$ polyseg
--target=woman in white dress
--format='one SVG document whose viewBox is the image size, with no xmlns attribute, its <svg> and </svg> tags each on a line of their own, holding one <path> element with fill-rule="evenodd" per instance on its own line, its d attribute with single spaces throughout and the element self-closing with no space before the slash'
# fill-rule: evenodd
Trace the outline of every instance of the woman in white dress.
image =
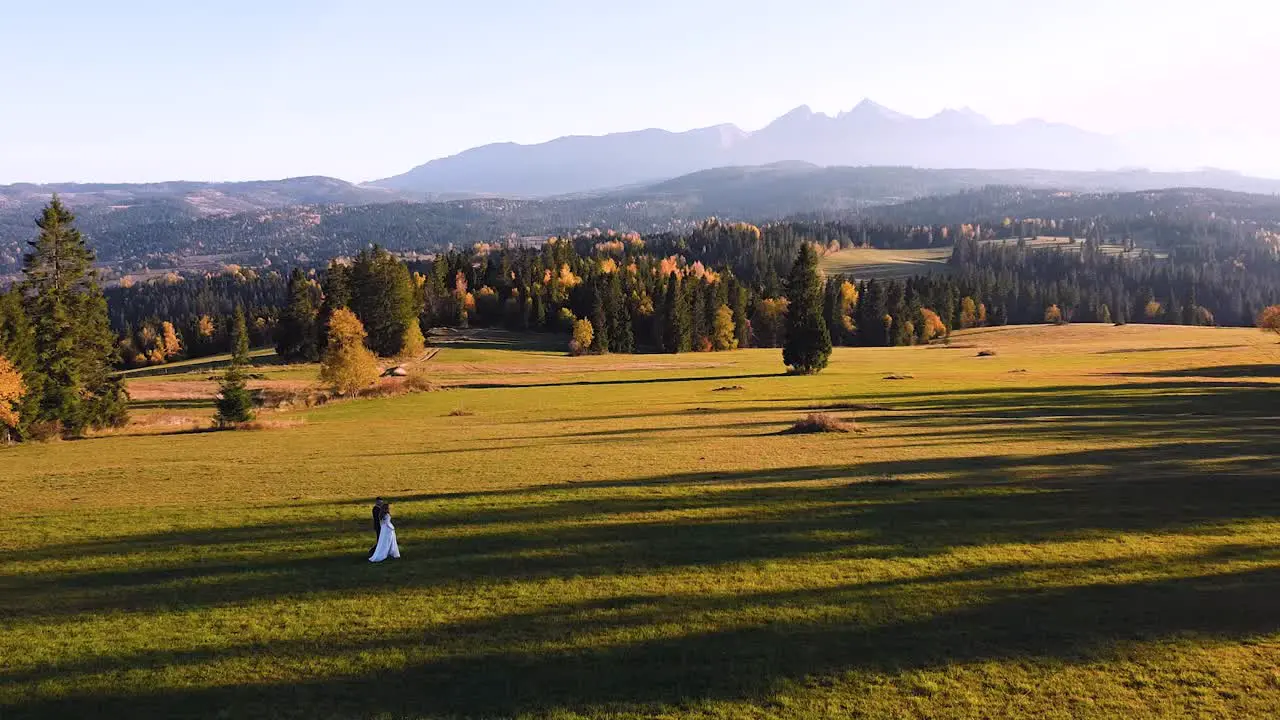
<svg viewBox="0 0 1280 720">
<path fill-rule="evenodd" d="M 400 555 L 394 526 L 391 519 L 390 504 L 384 506 L 377 545 L 369 559 L 370 562 L 381 562 L 389 557 L 399 559 Z"/>
</svg>

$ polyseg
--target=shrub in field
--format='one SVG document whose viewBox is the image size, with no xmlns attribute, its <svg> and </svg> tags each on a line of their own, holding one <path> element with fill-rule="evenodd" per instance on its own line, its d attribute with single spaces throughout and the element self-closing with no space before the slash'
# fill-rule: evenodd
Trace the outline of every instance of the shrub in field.
<svg viewBox="0 0 1280 720">
<path fill-rule="evenodd" d="M 784 431 L 785 434 L 839 433 L 857 432 L 859 430 L 855 423 L 843 421 L 828 413 L 819 412 L 810 414 L 796 423 L 790 428 Z"/>
<path fill-rule="evenodd" d="M 361 390 L 374 384 L 380 375 L 375 355 L 364 344 L 366 333 L 362 324 L 353 312 L 344 308 L 335 311 L 331 319 L 325 352 L 321 366 L 320 379 L 331 386 L 336 394 L 353 396 Z"/>
</svg>

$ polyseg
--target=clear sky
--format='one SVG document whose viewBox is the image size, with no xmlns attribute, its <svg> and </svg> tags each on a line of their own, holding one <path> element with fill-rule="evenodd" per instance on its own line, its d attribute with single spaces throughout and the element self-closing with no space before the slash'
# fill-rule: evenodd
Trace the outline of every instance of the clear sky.
<svg viewBox="0 0 1280 720">
<path fill-rule="evenodd" d="M 430 159 L 494 141 L 539 142 L 559 136 L 656 127 L 680 130 L 728 121 L 751 131 L 801 103 L 833 114 L 867 97 L 917 117 L 966 105 L 1002 123 L 1034 116 L 1142 139 L 1195 144 L 1208 163 L 1280 177 L 1279 4 L 1270 0 L 1069 0 L 459 0 L 225 0 L 203 3 L 174 0 L 0 0 L 0 182 L 266 179 L 320 173 L 359 182 L 395 174 Z"/>
</svg>

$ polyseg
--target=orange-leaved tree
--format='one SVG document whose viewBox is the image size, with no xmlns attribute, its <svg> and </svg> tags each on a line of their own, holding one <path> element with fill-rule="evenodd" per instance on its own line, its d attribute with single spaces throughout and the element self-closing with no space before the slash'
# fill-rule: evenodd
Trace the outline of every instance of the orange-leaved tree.
<svg viewBox="0 0 1280 720">
<path fill-rule="evenodd" d="M 19 403 L 26 394 L 26 389 L 20 372 L 4 356 L 0 354 L 0 442 L 7 442 L 11 431 L 17 429 L 20 419 L 18 408 Z"/>
<path fill-rule="evenodd" d="M 1262 310 L 1257 319 L 1257 326 L 1264 331 L 1280 334 L 1280 305 L 1273 305 Z"/>
</svg>

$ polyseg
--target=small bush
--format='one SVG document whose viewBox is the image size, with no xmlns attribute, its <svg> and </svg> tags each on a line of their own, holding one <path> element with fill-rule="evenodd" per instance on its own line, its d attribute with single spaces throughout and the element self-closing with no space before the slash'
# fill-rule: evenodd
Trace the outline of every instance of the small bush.
<svg viewBox="0 0 1280 720">
<path fill-rule="evenodd" d="M 860 432 L 855 423 L 842 421 L 829 413 L 811 413 L 788 429 L 783 434 L 841 433 Z"/>
<path fill-rule="evenodd" d="M 901 380 L 914 379 L 914 375 L 908 374 L 901 374 L 896 373 L 885 376 L 883 379 L 886 380 Z"/>
<path fill-rule="evenodd" d="M 715 392 L 738 391 L 746 389 L 740 385 L 733 385 L 731 386 L 723 386 L 715 388 L 711 391 Z"/>
<path fill-rule="evenodd" d="M 472 416 L 476 413 L 460 408 L 458 408 L 451 411 L 446 415 L 449 417 L 467 417 Z"/>
<path fill-rule="evenodd" d="M 997 355 L 997 351 L 990 349 L 985 349 L 977 352 L 977 357 L 993 357 Z"/>
<path fill-rule="evenodd" d="M 61 439 L 64 435 L 64 429 L 62 423 L 56 419 L 52 421 L 32 422 L 27 429 L 27 435 L 28 439 L 38 442 L 46 442 Z"/>
<path fill-rule="evenodd" d="M 432 381 L 426 369 L 419 366 L 412 369 L 405 378 L 404 383 L 406 389 L 412 392 L 431 392 L 439 389 L 437 385 Z"/>
</svg>

